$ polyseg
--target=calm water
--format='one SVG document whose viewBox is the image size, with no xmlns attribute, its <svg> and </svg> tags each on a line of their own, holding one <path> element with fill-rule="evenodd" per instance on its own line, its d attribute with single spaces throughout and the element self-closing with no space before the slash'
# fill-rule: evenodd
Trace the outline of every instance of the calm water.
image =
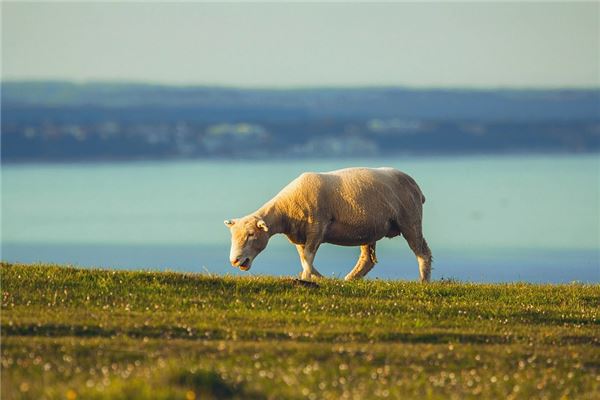
<svg viewBox="0 0 600 400">
<path fill-rule="evenodd" d="M 439 158 L 402 158 L 371 160 L 230 162 L 223 161 L 157 162 L 56 165 L 3 165 L 2 170 L 2 259 L 7 261 L 68 263 L 77 265 L 122 268 L 166 269 L 202 272 L 242 274 L 228 265 L 229 234 L 222 220 L 251 213 L 302 171 L 324 171 L 350 166 L 392 166 L 407 172 L 417 180 L 426 196 L 424 231 L 435 257 L 433 276 L 471 281 L 600 282 L 600 160 L 598 155 L 580 156 L 535 156 Z M 368 276 L 372 278 L 416 279 L 418 275 L 416 261 L 402 238 L 396 238 L 378 243 L 379 264 Z M 257 258 L 250 273 L 282 275 L 296 274 L 301 270 L 296 252 L 283 236 L 273 237 L 268 248 Z M 354 264 L 358 249 L 325 245 L 319 251 L 315 264 L 324 275 L 344 276 Z"/>
</svg>

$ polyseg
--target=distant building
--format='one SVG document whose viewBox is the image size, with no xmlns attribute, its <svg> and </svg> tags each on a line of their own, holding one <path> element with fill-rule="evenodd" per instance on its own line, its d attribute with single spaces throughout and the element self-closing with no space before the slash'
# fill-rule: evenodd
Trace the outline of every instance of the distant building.
<svg viewBox="0 0 600 400">
<path fill-rule="evenodd" d="M 240 154 L 246 152 L 257 153 L 268 141 L 270 136 L 266 129 L 260 125 L 247 123 L 219 123 L 221 124 L 212 125 L 207 128 L 204 137 L 200 140 L 206 152 L 210 154 Z"/>
<path fill-rule="evenodd" d="M 292 147 L 291 153 L 298 156 L 332 156 L 336 157 L 347 156 L 370 156 L 377 155 L 378 151 L 378 147 L 375 142 L 355 136 L 347 138 L 343 138 L 331 136 L 313 139 L 304 144 Z"/>
<path fill-rule="evenodd" d="M 378 134 L 384 134 L 388 135 L 391 134 L 396 135 L 413 134 L 423 129 L 423 125 L 420 121 L 416 120 L 398 119 L 400 118 L 382 119 L 376 118 L 368 121 L 367 124 L 367 128 L 370 132 Z"/>
</svg>

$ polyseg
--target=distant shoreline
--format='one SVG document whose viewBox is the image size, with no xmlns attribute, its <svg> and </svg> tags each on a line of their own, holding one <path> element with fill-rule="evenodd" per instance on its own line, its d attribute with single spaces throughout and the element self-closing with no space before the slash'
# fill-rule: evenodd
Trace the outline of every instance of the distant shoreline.
<svg viewBox="0 0 600 400">
<path fill-rule="evenodd" d="M 202 162 L 246 162 L 291 161 L 325 161 L 348 160 L 388 160 L 393 158 L 414 160 L 419 159 L 497 157 L 503 158 L 516 157 L 551 157 L 556 156 L 560 157 L 600 155 L 600 150 L 572 151 L 558 151 L 531 151 L 515 152 L 511 151 L 503 152 L 460 152 L 452 153 L 442 152 L 389 154 L 365 156 L 356 155 L 327 157 L 323 156 L 309 157 L 284 155 L 278 156 L 277 155 L 260 157 L 246 157 L 239 155 L 227 157 L 223 156 L 193 157 L 133 157 L 113 158 L 107 157 L 97 158 L 60 160 L 51 158 L 11 159 L 2 158 L 0 162 L 2 166 L 55 165 L 133 164 L 141 163 Z"/>
<path fill-rule="evenodd" d="M 106 160 L 226 158 L 261 159 L 298 158 L 380 157 L 404 155 L 451 155 L 513 153 L 580 153 L 600 151 L 600 90 L 438 90 L 391 88 L 378 88 L 283 90 L 267 90 L 99 84 L 81 85 L 56 82 L 20 83 L 2 84 L 2 155 L 4 160 L 44 161 L 53 160 Z"/>
</svg>

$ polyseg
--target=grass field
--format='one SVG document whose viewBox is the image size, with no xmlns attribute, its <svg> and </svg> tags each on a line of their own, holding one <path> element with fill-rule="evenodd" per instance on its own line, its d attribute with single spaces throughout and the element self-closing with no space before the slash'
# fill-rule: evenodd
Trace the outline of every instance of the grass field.
<svg viewBox="0 0 600 400">
<path fill-rule="evenodd" d="M 338 280 L 321 280 L 317 286 L 305 286 L 289 278 L 238 278 L 191 274 L 93 270 L 44 265 L 1 265 L 2 304 L 1 331 L 1 399 L 243 399 L 490 398 L 600 399 L 600 285 L 473 284 L 450 282 L 419 283 L 371 280 L 349 283 Z"/>
</svg>

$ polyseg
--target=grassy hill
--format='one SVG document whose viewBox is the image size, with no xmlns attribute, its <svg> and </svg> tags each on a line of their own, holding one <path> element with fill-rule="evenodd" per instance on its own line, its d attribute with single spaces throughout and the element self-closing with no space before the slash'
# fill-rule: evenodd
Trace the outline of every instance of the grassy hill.
<svg viewBox="0 0 600 400">
<path fill-rule="evenodd" d="M 259 277 L 239 278 L 192 274 L 95 270 L 46 265 L 1 264 L 2 305 L 1 326 L 2 399 L 36 398 L 99 399 L 185 399 L 236 398 L 240 399 L 439 398 L 570 398 L 591 399 L 600 397 L 600 285 L 471 284 L 451 282 L 437 282 L 425 285 L 414 282 L 378 281 L 346 282 L 328 279 L 310 287 L 292 279 Z"/>
</svg>

